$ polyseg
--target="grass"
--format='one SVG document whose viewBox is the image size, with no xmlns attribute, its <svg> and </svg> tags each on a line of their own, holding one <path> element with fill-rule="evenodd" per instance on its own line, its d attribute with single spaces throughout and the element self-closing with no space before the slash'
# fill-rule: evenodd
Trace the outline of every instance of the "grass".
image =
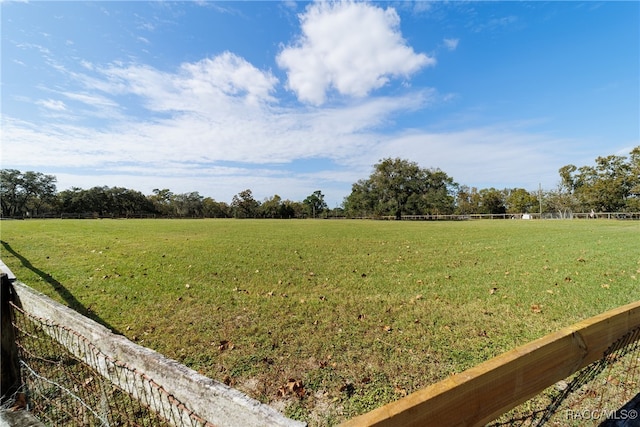
<svg viewBox="0 0 640 427">
<path fill-rule="evenodd" d="M 131 339 L 179 361 L 208 376 L 223 381 L 312 425 L 331 425 L 370 410 L 536 338 L 612 308 L 637 300 L 640 296 L 640 223 L 629 221 L 517 221 L 427 222 L 216 220 L 35 220 L 2 222 L 0 256 L 21 281 L 95 319 Z"/>
</svg>

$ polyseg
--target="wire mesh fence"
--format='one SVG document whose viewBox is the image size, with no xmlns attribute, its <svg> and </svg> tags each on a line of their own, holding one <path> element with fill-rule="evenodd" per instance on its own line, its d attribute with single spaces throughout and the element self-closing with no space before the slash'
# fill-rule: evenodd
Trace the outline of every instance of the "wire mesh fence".
<svg viewBox="0 0 640 427">
<path fill-rule="evenodd" d="M 103 353 L 86 337 L 62 325 L 30 314 L 12 304 L 17 345 L 19 350 L 23 385 L 20 393 L 25 393 L 29 411 L 46 425 L 55 426 L 211 426 L 147 375 Z"/>
<path fill-rule="evenodd" d="M 607 427 L 622 426 L 640 426 L 640 328 L 636 328 L 623 336 L 611 345 L 602 358 L 594 362 L 568 378 L 557 383 L 535 397 L 502 416 L 489 426 L 595 426 Z"/>
</svg>

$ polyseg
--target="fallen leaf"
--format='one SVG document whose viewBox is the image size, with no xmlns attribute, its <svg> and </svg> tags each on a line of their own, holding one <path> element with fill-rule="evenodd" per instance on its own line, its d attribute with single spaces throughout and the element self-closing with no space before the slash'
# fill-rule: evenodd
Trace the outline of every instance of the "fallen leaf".
<svg viewBox="0 0 640 427">
<path fill-rule="evenodd" d="M 17 397 L 16 397 L 14 402 L 13 405 L 10 410 L 13 411 L 22 410 L 26 408 L 27 408 L 27 403 L 26 394 L 24 393 L 17 393 Z"/>
<path fill-rule="evenodd" d="M 385 332 L 391 332 L 393 330 L 391 326 L 387 325 L 385 325 L 384 328 L 383 328 Z"/>
<path fill-rule="evenodd" d="M 497 287 L 494 287 L 490 289 L 489 292 L 489 293 L 493 295 L 494 294 L 496 293 L 498 289 Z"/>
<path fill-rule="evenodd" d="M 232 343 L 227 340 L 221 340 L 219 345 L 218 348 L 220 351 L 231 350 L 235 347 Z"/>
<path fill-rule="evenodd" d="M 534 313 L 541 313 L 542 309 L 542 306 L 537 304 L 532 304 L 531 307 L 531 311 Z"/>
<path fill-rule="evenodd" d="M 283 397 L 289 394 L 293 394 L 301 398 L 306 394 L 303 383 L 299 380 L 291 378 L 287 382 L 287 384 L 277 389 L 277 395 Z"/>
<path fill-rule="evenodd" d="M 601 287 L 606 289 L 610 288 L 610 285 L 608 284 L 602 284 Z"/>
</svg>

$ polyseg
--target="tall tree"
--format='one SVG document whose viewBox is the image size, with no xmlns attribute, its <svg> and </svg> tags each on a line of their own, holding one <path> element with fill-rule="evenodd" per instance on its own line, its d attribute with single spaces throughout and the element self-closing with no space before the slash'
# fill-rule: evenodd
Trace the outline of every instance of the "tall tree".
<svg viewBox="0 0 640 427">
<path fill-rule="evenodd" d="M 259 208 L 259 212 L 261 217 L 268 218 L 282 218 L 282 200 L 279 195 L 275 194 L 273 197 L 265 199 Z"/>
<path fill-rule="evenodd" d="M 24 173 L 14 169 L 2 169 L 0 172 L 0 204 L 3 216 L 9 216 L 24 215 L 28 213 L 36 215 L 39 214 L 42 208 L 51 204 L 55 201 L 56 189 L 56 177 L 52 175 L 48 175 L 38 172 L 28 171 Z"/>
<path fill-rule="evenodd" d="M 307 214 L 314 218 L 321 214 L 328 207 L 324 199 L 324 196 L 320 190 L 317 190 L 307 197 L 305 199 L 303 202 L 307 210 Z"/>
<path fill-rule="evenodd" d="M 352 192 L 345 200 L 344 204 L 345 210 L 350 216 L 387 215 L 392 215 L 399 219 L 406 214 L 449 214 L 454 212 L 455 200 L 454 194 L 458 185 L 440 169 L 421 169 L 417 163 L 398 158 L 385 158 L 375 165 L 373 172 L 367 180 L 360 180 L 352 186 Z"/>
<path fill-rule="evenodd" d="M 626 198 L 630 189 L 630 178 L 629 173 L 630 169 L 625 157 L 612 155 L 605 157 L 598 157 L 596 160 L 596 166 L 584 166 L 578 169 L 578 180 L 579 186 L 577 190 L 579 197 L 585 206 L 591 209 L 608 212 L 614 212 L 622 210 L 625 206 L 626 202 Z"/>
<path fill-rule="evenodd" d="M 158 212 L 163 215 L 172 215 L 173 211 L 172 203 L 173 193 L 168 189 L 154 189 L 152 195 L 148 196 L 148 198 L 152 203 Z"/>
<path fill-rule="evenodd" d="M 208 218 L 226 218 L 230 216 L 229 210 L 229 206 L 224 202 L 218 202 L 210 197 L 207 197 L 202 200 L 203 215 Z"/>
<path fill-rule="evenodd" d="M 505 202 L 506 212 L 515 214 L 522 213 L 529 213 L 539 206 L 538 200 L 537 196 L 522 188 L 515 188 L 513 189 L 505 189 L 505 195 L 506 193 Z"/>
<path fill-rule="evenodd" d="M 470 187 L 463 185 L 459 189 L 456 195 L 456 212 L 463 215 L 472 214 L 476 214 L 480 213 L 480 197 L 478 189 L 475 187 Z"/>
<path fill-rule="evenodd" d="M 480 213 L 487 214 L 506 214 L 505 200 L 504 193 L 494 188 L 489 188 L 487 189 L 483 189 L 479 191 L 480 199 Z"/>
<path fill-rule="evenodd" d="M 251 189 L 247 189 L 242 191 L 236 195 L 234 195 L 230 206 L 233 212 L 233 216 L 236 218 L 253 218 L 257 217 L 259 207 L 260 203 L 254 199 Z"/>
<path fill-rule="evenodd" d="M 374 215 L 378 200 L 374 192 L 371 181 L 361 179 L 352 185 L 352 190 L 349 196 L 346 197 L 343 202 L 344 209 L 347 215 L 353 217 L 366 217 Z"/>
<path fill-rule="evenodd" d="M 629 194 L 626 201 L 627 211 L 640 212 L 640 146 L 637 146 L 631 151 L 629 159 L 630 177 L 629 188 Z"/>
<path fill-rule="evenodd" d="M 173 196 L 171 200 L 175 215 L 179 217 L 199 217 L 203 216 L 202 202 L 203 198 L 198 192 L 191 192 L 189 193 L 177 194 Z"/>
<path fill-rule="evenodd" d="M 417 163 L 397 158 L 393 159 L 387 158 L 374 166 L 374 171 L 369 178 L 375 191 L 380 198 L 380 202 L 383 206 L 387 206 L 393 213 L 397 219 L 400 219 L 405 209 L 407 202 L 412 195 L 420 193 L 424 182 L 424 171 L 419 167 Z"/>
</svg>

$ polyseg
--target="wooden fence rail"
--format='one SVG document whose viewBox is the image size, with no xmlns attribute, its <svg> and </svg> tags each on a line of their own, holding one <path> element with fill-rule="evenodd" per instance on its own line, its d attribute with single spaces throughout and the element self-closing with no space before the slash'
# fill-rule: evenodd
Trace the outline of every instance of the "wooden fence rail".
<svg viewBox="0 0 640 427">
<path fill-rule="evenodd" d="M 614 342 L 633 329 L 640 327 L 640 301 L 612 310 L 583 321 L 512 350 L 483 363 L 416 392 L 404 398 L 346 422 L 342 427 L 367 426 L 393 427 L 424 426 L 481 426 L 538 394 L 546 388 L 602 358 L 605 352 Z"/>
<path fill-rule="evenodd" d="M 7 333 L 11 328 L 10 304 L 14 304 L 26 313 L 45 322 L 44 330 L 72 354 L 119 387 L 136 397 L 140 394 L 152 394 L 161 389 L 172 399 L 188 404 L 191 411 L 213 425 L 247 427 L 277 426 L 288 427 L 303 427 L 305 423 L 289 419 L 276 410 L 251 398 L 239 391 L 204 376 L 150 349 L 138 345 L 119 335 L 114 334 L 105 327 L 17 281 L 12 282 L 3 273 L 2 288 L 2 367 L 3 399 L 10 396 L 19 386 L 19 373 L 17 363 L 17 353 L 13 336 Z M 113 366 L 126 364 L 128 371 L 151 380 L 155 386 L 154 390 L 147 390 L 147 383 L 142 383 L 145 390 L 134 390 L 135 382 L 126 375 L 112 375 Z M 166 411 L 166 406 L 162 408 L 153 406 L 163 404 L 162 397 L 155 396 L 150 404 L 153 410 Z M 85 340 L 103 356 L 96 357 L 85 350 L 81 343 Z M 61 334 L 54 331 L 58 329 L 46 327 L 49 322 L 73 333 Z M 7 272 L 6 266 L 0 265 L 3 270 Z M 11 353 L 11 359 L 4 356 Z"/>
</svg>

